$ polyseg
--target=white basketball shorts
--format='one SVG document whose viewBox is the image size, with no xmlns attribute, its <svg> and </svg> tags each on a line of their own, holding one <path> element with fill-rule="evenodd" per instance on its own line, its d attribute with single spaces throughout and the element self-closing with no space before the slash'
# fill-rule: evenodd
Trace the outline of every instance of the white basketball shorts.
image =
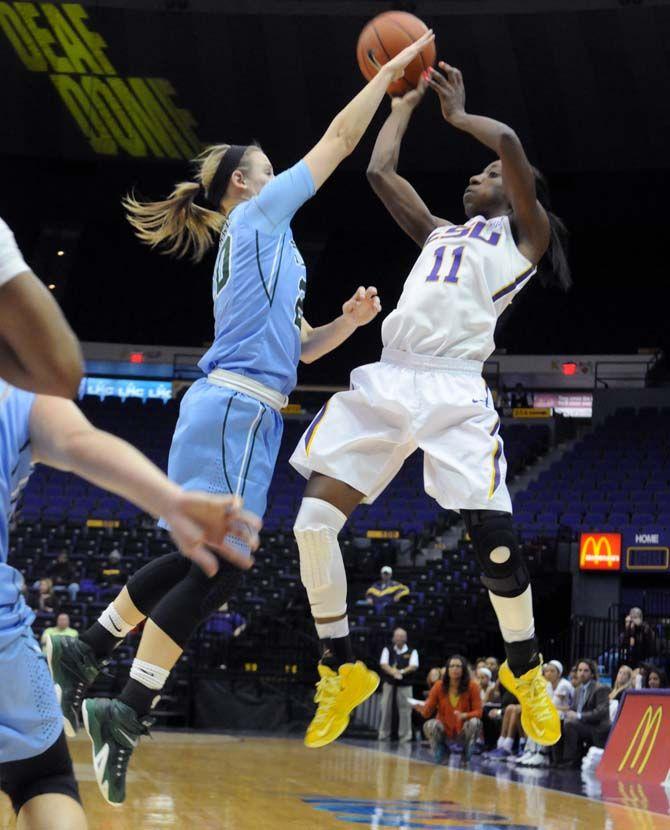
<svg viewBox="0 0 670 830">
<path fill-rule="evenodd" d="M 419 448 L 424 452 L 424 490 L 445 509 L 499 510 L 512 513 L 511 502 L 505 482 L 507 466 L 499 430 L 500 423 L 478 362 L 420 355 L 385 348 L 380 362 L 359 367 L 351 373 L 351 389 L 334 395 L 316 416 L 302 437 L 290 460 L 293 467 L 306 478 L 317 472 L 344 482 L 364 494 L 364 503 L 372 503 L 398 473 L 406 459 Z"/>
</svg>

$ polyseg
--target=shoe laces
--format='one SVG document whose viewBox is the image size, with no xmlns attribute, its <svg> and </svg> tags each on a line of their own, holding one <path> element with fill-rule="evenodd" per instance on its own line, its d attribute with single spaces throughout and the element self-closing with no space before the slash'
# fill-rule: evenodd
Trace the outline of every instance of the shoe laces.
<svg viewBox="0 0 670 830">
<path fill-rule="evenodd" d="M 135 746 L 127 746 L 121 743 L 116 739 L 117 746 L 116 763 L 114 766 L 114 773 L 116 777 L 124 777 L 126 773 L 129 761 Z M 124 730 L 134 738 L 135 737 L 151 736 L 149 727 L 155 723 L 155 718 L 147 717 L 138 721 L 137 725 L 133 724 L 132 726 L 124 725 Z"/>
<path fill-rule="evenodd" d="M 72 695 L 72 701 L 71 703 L 72 707 L 78 710 L 82 704 L 84 695 L 89 685 L 86 680 L 79 680 L 74 687 Z"/>
<path fill-rule="evenodd" d="M 546 720 L 551 718 L 553 714 L 551 702 L 547 693 L 546 682 L 540 673 L 538 674 L 530 681 L 517 680 L 517 687 L 526 697 L 535 717 L 540 720 Z"/>
<path fill-rule="evenodd" d="M 125 776 L 130 758 L 134 747 L 119 747 L 117 751 L 116 760 L 113 773 L 117 779 Z"/>
</svg>

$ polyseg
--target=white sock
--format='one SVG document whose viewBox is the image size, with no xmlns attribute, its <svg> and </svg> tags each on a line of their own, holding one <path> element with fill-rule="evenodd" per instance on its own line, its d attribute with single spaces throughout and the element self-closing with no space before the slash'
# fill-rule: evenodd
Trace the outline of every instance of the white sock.
<svg viewBox="0 0 670 830">
<path fill-rule="evenodd" d="M 170 672 L 156 665 L 148 663 L 137 658 L 133 660 L 130 672 L 130 677 L 146 687 L 153 690 L 158 690 L 162 689 L 166 682 Z"/>
<path fill-rule="evenodd" d="M 511 598 L 503 597 L 489 592 L 489 596 L 497 617 L 503 639 L 506 643 L 521 642 L 532 639 L 535 634 L 533 611 L 532 592 L 531 585 L 518 597 Z"/>
<path fill-rule="evenodd" d="M 502 738 L 502 748 L 511 751 L 513 747 L 514 743 L 514 739 L 510 737 L 506 738 Z"/>
<path fill-rule="evenodd" d="M 111 604 L 103 611 L 98 619 L 99 624 L 112 634 L 116 638 L 121 639 L 125 638 L 130 631 L 136 626 L 125 622 L 115 609 L 113 603 L 109 603 Z"/>
<path fill-rule="evenodd" d="M 497 748 L 501 748 L 503 747 L 503 743 L 505 739 L 501 736 L 500 735 L 497 741 Z"/>
</svg>

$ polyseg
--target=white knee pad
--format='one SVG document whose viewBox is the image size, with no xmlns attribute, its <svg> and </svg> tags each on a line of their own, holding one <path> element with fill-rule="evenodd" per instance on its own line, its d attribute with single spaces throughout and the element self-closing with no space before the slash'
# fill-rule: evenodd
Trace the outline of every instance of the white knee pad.
<svg viewBox="0 0 670 830">
<path fill-rule="evenodd" d="M 346 599 L 347 587 L 345 570 L 337 537 L 339 532 L 346 522 L 346 516 L 334 506 L 322 500 L 308 497 L 303 500 L 294 525 L 294 534 L 299 548 L 301 580 L 307 592 L 312 609 L 313 616 L 317 618 L 327 618 L 338 617 L 346 613 Z"/>
</svg>

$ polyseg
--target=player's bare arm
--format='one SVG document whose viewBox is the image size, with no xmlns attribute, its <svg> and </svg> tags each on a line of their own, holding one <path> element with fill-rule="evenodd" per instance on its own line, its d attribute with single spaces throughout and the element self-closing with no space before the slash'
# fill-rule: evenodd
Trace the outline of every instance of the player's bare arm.
<svg viewBox="0 0 670 830">
<path fill-rule="evenodd" d="M 513 218 L 519 235 L 518 246 L 521 253 L 534 263 L 538 262 L 547 250 L 550 240 L 550 223 L 546 212 L 537 199 L 534 174 L 521 142 L 512 128 L 503 123 L 487 117 L 469 114 L 465 110 L 465 91 L 462 72 L 440 60 L 439 66 L 443 73 L 430 69 L 428 83 L 438 95 L 445 120 L 453 126 L 470 134 L 497 154 L 501 162 L 501 172 L 505 190 L 513 210 Z"/>
<path fill-rule="evenodd" d="M 383 98 L 390 83 L 402 76 L 406 66 L 411 63 L 426 45 L 433 42 L 434 36 L 432 30 L 428 30 L 424 35 L 386 63 L 378 73 L 332 121 L 323 137 L 304 159 L 310 171 L 317 190 L 334 171 L 344 158 L 353 152 L 369 125 Z"/>
<path fill-rule="evenodd" d="M 82 355 L 78 341 L 53 297 L 32 271 L 25 271 L 18 274 L 0 287 L 0 376 L 15 386 L 38 393 L 72 398 L 76 395 L 83 371 Z"/>
<path fill-rule="evenodd" d="M 373 320 L 381 310 L 381 302 L 376 288 L 372 286 L 367 288 L 360 286 L 352 297 L 343 304 L 342 315 L 324 326 L 312 328 L 303 317 L 301 328 L 301 361 L 305 363 L 311 363 L 338 347 L 360 326 L 365 325 Z"/>
<path fill-rule="evenodd" d="M 399 226 L 421 247 L 429 235 L 436 227 L 451 224 L 447 221 L 433 215 L 412 185 L 397 172 L 401 143 L 415 109 L 423 98 L 427 85 L 426 81 L 422 78 L 418 87 L 402 96 L 392 99 L 392 110 L 377 138 L 367 170 L 368 180 L 372 188 Z"/>
</svg>

